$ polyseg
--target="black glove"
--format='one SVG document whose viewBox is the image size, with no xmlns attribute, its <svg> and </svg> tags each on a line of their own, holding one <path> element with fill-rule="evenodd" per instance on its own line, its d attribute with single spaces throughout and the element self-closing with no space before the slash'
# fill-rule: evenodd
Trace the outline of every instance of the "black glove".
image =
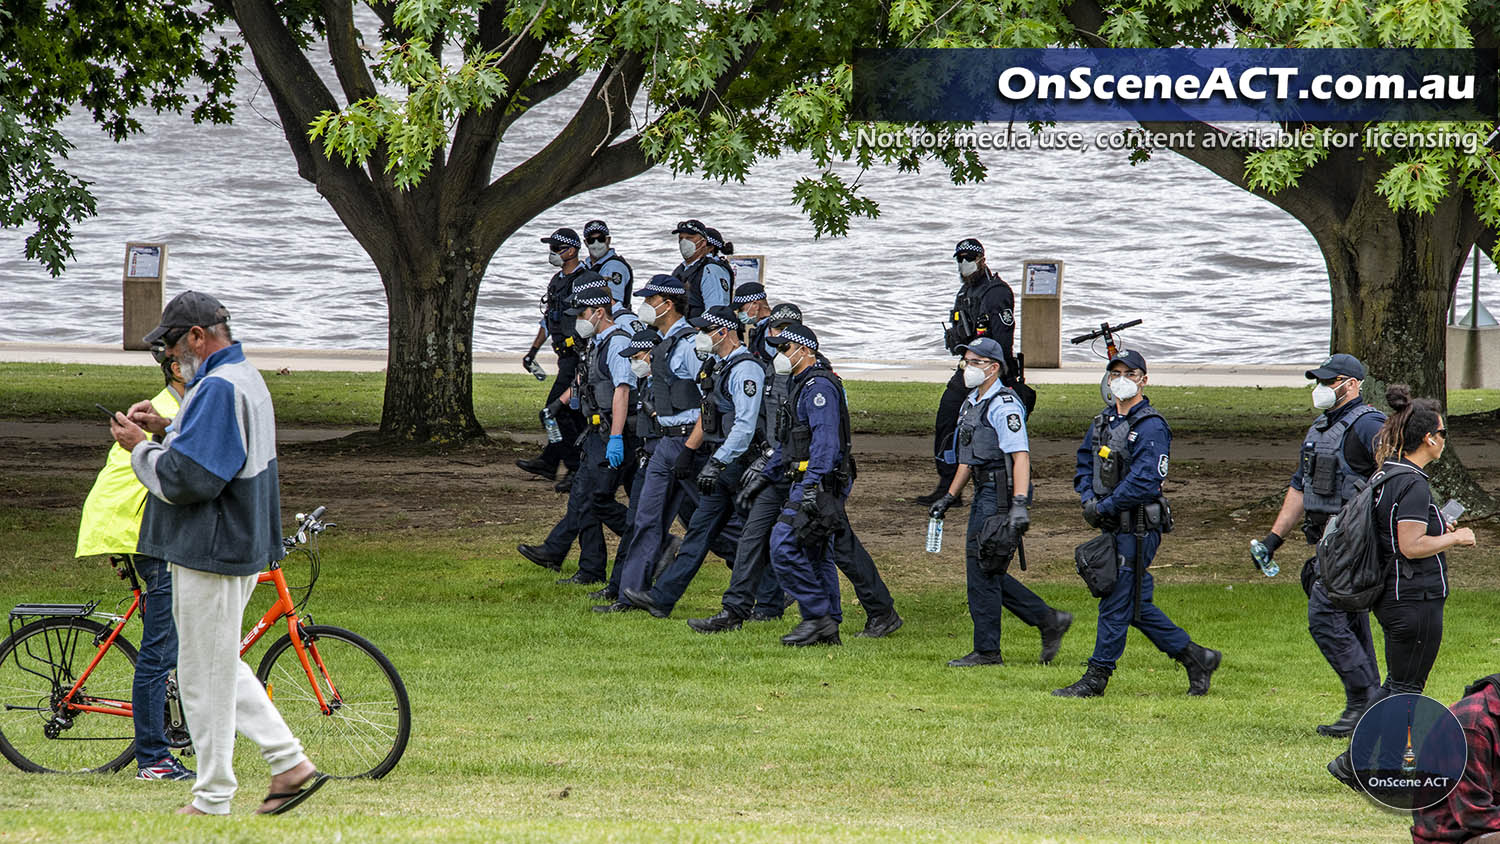
<svg viewBox="0 0 1500 844">
<path fill-rule="evenodd" d="M 697 475 L 696 483 L 700 492 L 705 495 L 711 494 L 715 491 L 720 474 L 726 465 L 716 458 L 711 458 Z"/>
<path fill-rule="evenodd" d="M 798 509 L 803 513 L 807 514 L 811 518 L 816 518 L 818 511 L 818 489 L 816 485 L 803 486 L 803 495 Z"/>
<path fill-rule="evenodd" d="M 1026 496 L 1014 496 L 1010 506 L 1009 524 L 1018 537 L 1022 535 L 1028 530 L 1030 522 L 1029 513 L 1030 498 Z"/>
<path fill-rule="evenodd" d="M 940 520 L 944 519 L 946 513 L 956 499 L 954 495 L 950 493 L 946 493 L 932 505 L 929 512 L 930 518 Z"/>
<path fill-rule="evenodd" d="M 757 473 L 742 483 L 742 487 L 734 499 L 734 505 L 737 511 L 744 514 L 749 512 L 755 500 L 762 490 L 771 484 L 771 480 L 763 474 Z"/>
<path fill-rule="evenodd" d="M 532 347 L 526 355 L 522 358 L 523 367 L 529 369 L 534 362 L 540 347 Z"/>
<path fill-rule="evenodd" d="M 684 447 L 675 461 L 673 471 L 674 478 L 678 480 L 687 480 L 693 477 L 697 453 L 696 449 L 691 449 Z"/>
<path fill-rule="evenodd" d="M 1098 506 L 1097 499 L 1091 498 L 1083 503 L 1083 517 L 1085 521 L 1089 526 L 1097 528 L 1101 527 L 1103 522 L 1104 517 L 1098 510 Z"/>
<path fill-rule="evenodd" d="M 1269 532 L 1262 541 L 1270 553 L 1274 554 L 1284 543 L 1284 539 L 1273 532 Z"/>
</svg>

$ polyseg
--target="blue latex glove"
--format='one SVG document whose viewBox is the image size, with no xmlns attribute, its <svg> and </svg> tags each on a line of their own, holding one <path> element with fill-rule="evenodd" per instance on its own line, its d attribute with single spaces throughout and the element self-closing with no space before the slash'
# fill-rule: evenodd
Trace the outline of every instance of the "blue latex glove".
<svg viewBox="0 0 1500 844">
<path fill-rule="evenodd" d="M 612 435 L 609 438 L 606 450 L 606 458 L 608 463 L 611 468 L 618 468 L 624 463 L 624 450 L 623 435 Z"/>
</svg>

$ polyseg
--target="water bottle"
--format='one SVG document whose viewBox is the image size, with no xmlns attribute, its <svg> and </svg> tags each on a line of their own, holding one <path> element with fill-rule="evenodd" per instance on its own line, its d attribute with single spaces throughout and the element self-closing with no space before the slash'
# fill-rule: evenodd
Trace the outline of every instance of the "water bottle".
<svg viewBox="0 0 1500 844">
<path fill-rule="evenodd" d="M 1269 548 L 1260 540 L 1251 540 L 1251 549 L 1253 559 L 1264 575 L 1268 577 L 1275 577 L 1279 572 L 1279 566 L 1275 561 Z"/>
<path fill-rule="evenodd" d="M 539 381 L 545 381 L 547 376 L 545 371 L 542 366 L 533 359 L 526 364 L 526 369 Z"/>
<path fill-rule="evenodd" d="M 939 518 L 930 518 L 929 521 L 926 540 L 926 551 L 932 553 L 938 553 L 941 551 L 943 531 L 943 519 Z"/>
<path fill-rule="evenodd" d="M 561 442 L 562 438 L 560 427 L 553 414 L 544 409 L 542 413 L 543 421 L 548 442 L 552 444 Z"/>
</svg>

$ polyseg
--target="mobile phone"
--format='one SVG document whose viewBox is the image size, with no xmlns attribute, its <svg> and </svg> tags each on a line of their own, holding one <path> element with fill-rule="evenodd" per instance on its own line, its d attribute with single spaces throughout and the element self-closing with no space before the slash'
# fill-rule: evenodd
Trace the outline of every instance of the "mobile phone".
<svg viewBox="0 0 1500 844">
<path fill-rule="evenodd" d="M 115 418 L 117 414 L 101 404 L 96 403 L 95 406 L 107 416 L 112 422 Z"/>
<path fill-rule="evenodd" d="M 1441 508 L 1440 513 L 1445 523 L 1450 529 L 1454 527 L 1459 519 L 1464 513 L 1467 508 L 1455 499 L 1451 499 Z"/>
</svg>

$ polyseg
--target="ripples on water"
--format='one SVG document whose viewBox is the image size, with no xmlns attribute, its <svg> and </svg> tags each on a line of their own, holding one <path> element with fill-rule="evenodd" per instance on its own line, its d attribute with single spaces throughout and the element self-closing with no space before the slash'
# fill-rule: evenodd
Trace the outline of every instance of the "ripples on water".
<svg viewBox="0 0 1500 844">
<path fill-rule="evenodd" d="M 1065 259 L 1063 331 L 1070 337 L 1107 320 L 1146 319 L 1125 337 L 1149 355 L 1174 362 L 1300 363 L 1321 357 L 1327 351 L 1329 296 L 1323 262 L 1311 236 L 1291 217 L 1169 152 L 1134 167 L 1119 152 L 1011 151 L 987 152 L 988 182 L 955 187 L 937 166 L 916 175 L 876 169 L 862 178 L 868 194 L 882 203 L 879 219 L 854 221 L 849 237 L 818 239 L 789 196 L 794 181 L 815 169 L 801 159 L 760 166 L 745 184 L 720 185 L 659 170 L 563 203 L 534 219 L 497 252 L 479 292 L 474 345 L 479 353 L 522 353 L 534 335 L 538 298 L 551 271 L 537 236 L 599 216 L 614 228 L 614 244 L 641 276 L 670 271 L 679 261 L 672 223 L 694 216 L 723 231 L 742 254 L 766 254 L 771 301 L 797 301 L 834 358 L 944 359 L 939 326 L 958 282 L 951 246 L 963 236 L 977 236 L 986 244 L 990 265 L 1014 283 L 1024 258 Z M 64 127 L 77 148 L 69 169 L 94 183 L 100 215 L 75 227 L 78 260 L 56 281 L 23 257 L 24 232 L 0 231 L 0 340 L 119 342 L 122 245 L 129 239 L 170 244 L 167 296 L 191 287 L 215 293 L 231 308 L 239 337 L 253 343 L 324 348 L 384 348 L 386 311 L 381 281 L 372 264 L 310 184 L 299 179 L 267 94 L 248 76 L 240 87 L 237 125 L 196 126 L 183 116 L 143 116 L 147 133 L 119 146 L 76 115 Z M 544 144 L 575 102 L 564 94 L 513 126 L 496 167 L 501 173 Z M 1064 344 L 1064 360 L 1087 360 L 1088 351 Z M 1495 269 L 1486 265 L 1485 293 L 1496 295 Z M 1089 137 L 1108 126 L 1083 125 Z"/>
</svg>

